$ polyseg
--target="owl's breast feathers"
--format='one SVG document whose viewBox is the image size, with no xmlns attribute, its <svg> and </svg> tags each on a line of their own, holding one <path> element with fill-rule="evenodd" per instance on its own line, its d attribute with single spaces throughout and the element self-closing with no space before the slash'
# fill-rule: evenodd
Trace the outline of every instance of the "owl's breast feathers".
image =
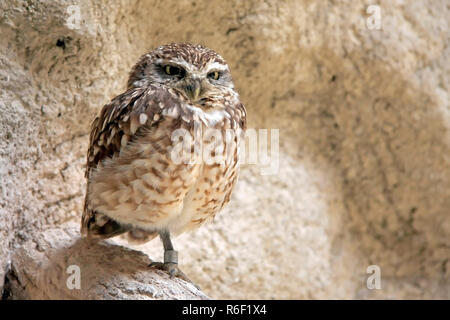
<svg viewBox="0 0 450 320">
<path fill-rule="evenodd" d="M 175 233 L 196 227 L 214 216 L 229 200 L 234 185 L 237 179 L 239 166 L 239 143 L 246 125 L 246 112 L 237 95 L 233 93 L 223 97 L 220 101 L 214 101 L 216 106 L 215 111 L 207 112 L 186 102 L 176 91 L 166 90 L 156 86 L 151 86 L 146 88 L 132 88 L 113 99 L 111 103 L 105 106 L 92 125 L 87 160 L 86 176 L 88 181 L 85 205 L 82 220 L 81 232 L 91 237 L 106 238 L 135 229 L 150 232 L 165 228 Z M 174 132 L 184 131 L 189 133 L 193 139 L 198 139 L 198 128 L 204 133 L 210 128 L 218 129 L 222 133 L 224 157 L 215 162 L 193 161 L 189 163 L 176 158 Z M 194 143 L 200 143 L 200 147 L 212 147 L 217 141 L 201 138 Z M 230 139 L 225 137 L 228 130 L 237 133 Z"/>
</svg>

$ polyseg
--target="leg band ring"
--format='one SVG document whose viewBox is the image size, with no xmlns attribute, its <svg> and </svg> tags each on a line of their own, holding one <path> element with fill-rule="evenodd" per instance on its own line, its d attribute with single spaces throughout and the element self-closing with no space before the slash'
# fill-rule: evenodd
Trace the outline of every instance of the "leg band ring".
<svg viewBox="0 0 450 320">
<path fill-rule="evenodd" d="M 166 250 L 164 253 L 164 263 L 171 263 L 178 264 L 178 252 L 175 250 Z"/>
</svg>

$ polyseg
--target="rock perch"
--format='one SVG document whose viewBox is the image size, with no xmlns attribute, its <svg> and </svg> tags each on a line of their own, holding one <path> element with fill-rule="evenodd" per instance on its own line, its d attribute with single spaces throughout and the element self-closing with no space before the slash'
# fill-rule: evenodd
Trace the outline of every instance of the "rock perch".
<svg viewBox="0 0 450 320">
<path fill-rule="evenodd" d="M 77 224 L 71 223 L 61 227 L 46 230 L 34 239 L 28 241 L 12 255 L 10 268 L 7 274 L 3 296 L 7 299 L 148 299 L 152 300 L 167 299 L 208 299 L 207 295 L 200 291 L 192 284 L 178 278 L 172 278 L 162 271 L 147 267 L 152 262 L 144 253 L 126 248 L 107 241 L 91 243 L 80 237 Z"/>
</svg>

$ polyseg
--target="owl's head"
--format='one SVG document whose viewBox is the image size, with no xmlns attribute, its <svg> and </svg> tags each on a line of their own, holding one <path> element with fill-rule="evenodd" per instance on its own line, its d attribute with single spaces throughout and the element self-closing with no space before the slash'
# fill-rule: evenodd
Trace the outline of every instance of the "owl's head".
<svg viewBox="0 0 450 320">
<path fill-rule="evenodd" d="M 194 104 L 201 104 L 202 99 L 208 99 L 220 96 L 227 92 L 232 91 L 234 87 L 228 66 L 223 58 L 214 51 L 200 45 L 196 45 L 185 43 L 176 43 L 162 46 L 141 57 L 140 61 L 132 68 L 128 82 L 128 88 L 146 86 L 150 84 L 157 84 L 177 90 Z"/>
</svg>

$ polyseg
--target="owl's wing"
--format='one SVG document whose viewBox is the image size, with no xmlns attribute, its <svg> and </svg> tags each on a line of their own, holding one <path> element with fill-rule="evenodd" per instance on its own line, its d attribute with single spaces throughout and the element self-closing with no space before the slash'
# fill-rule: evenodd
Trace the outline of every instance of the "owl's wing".
<svg viewBox="0 0 450 320">
<path fill-rule="evenodd" d="M 162 119 L 162 106 L 168 101 L 167 93 L 156 87 L 150 87 L 146 88 L 132 88 L 120 95 L 116 97 L 108 104 L 103 107 L 100 114 L 93 122 L 91 128 L 90 141 L 87 156 L 86 176 L 88 181 L 84 209 L 81 222 L 81 234 L 91 237 L 109 238 L 128 231 L 125 227 L 121 226 L 109 218 L 90 209 L 89 204 L 88 197 L 90 178 L 93 170 L 101 166 L 103 161 L 118 155 L 121 149 L 132 141 L 137 131 L 144 126 L 151 126 Z"/>
</svg>

